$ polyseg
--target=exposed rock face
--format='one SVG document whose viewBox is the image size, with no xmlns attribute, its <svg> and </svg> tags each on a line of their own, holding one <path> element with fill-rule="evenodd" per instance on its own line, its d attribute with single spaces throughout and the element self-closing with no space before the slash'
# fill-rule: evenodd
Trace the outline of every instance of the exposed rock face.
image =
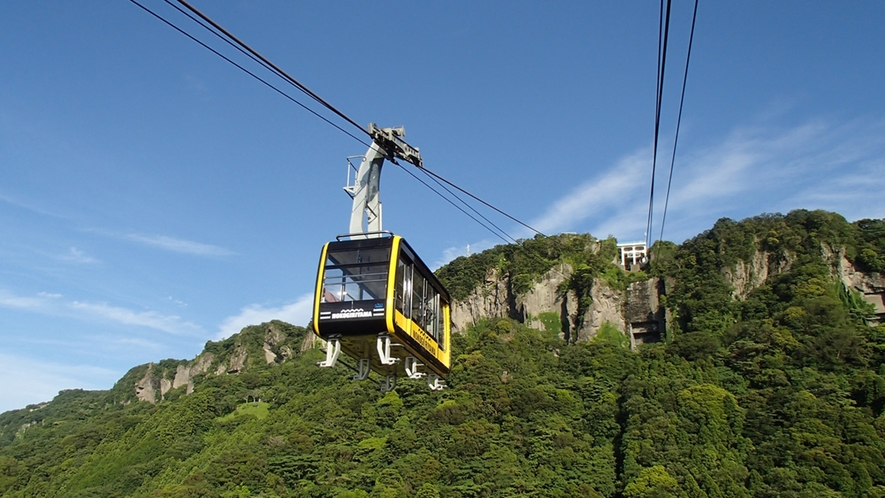
<svg viewBox="0 0 885 498">
<path fill-rule="evenodd" d="M 146 401 L 154 404 L 162 400 L 166 393 L 173 389 L 186 386 L 185 394 L 191 394 L 194 389 L 193 381 L 196 376 L 208 372 L 215 358 L 212 353 L 204 352 L 193 360 L 178 365 L 172 379 L 156 375 L 155 364 L 150 363 L 144 377 L 136 383 L 135 389 L 137 398 L 142 401 Z M 227 363 L 219 364 L 214 373 L 220 375 L 227 373 L 236 373 L 243 368 L 246 358 L 245 348 L 240 347 Z"/>
<path fill-rule="evenodd" d="M 624 315 L 624 293 L 610 288 L 601 280 L 595 279 L 591 291 L 592 302 L 584 314 L 582 323 L 575 329 L 575 342 L 584 342 L 593 339 L 604 324 L 608 322 L 620 331 L 625 332 L 627 327 Z"/>
<path fill-rule="evenodd" d="M 227 373 L 238 373 L 244 368 L 248 354 L 244 345 L 240 345 L 230 360 L 228 370 L 227 368 Z"/>
<path fill-rule="evenodd" d="M 237 374 L 245 369 L 249 362 L 261 358 L 268 363 L 280 363 L 293 356 L 293 346 L 303 345 L 314 334 L 307 334 L 305 340 L 295 344 L 287 331 L 288 324 L 274 321 L 260 326 L 248 327 L 241 332 L 239 338 L 228 340 L 226 345 L 221 346 L 225 341 L 213 345 L 215 353 L 206 350 L 191 361 L 172 362 L 172 365 L 161 368 L 153 363 L 148 364 L 146 373 L 135 383 L 136 399 L 153 403 L 161 402 L 170 390 L 185 387 L 185 394 L 191 394 L 194 390 L 194 379 L 201 374 L 218 375 Z M 252 345 L 252 350 L 247 348 L 246 343 L 255 344 L 256 335 L 263 341 L 260 351 Z M 243 334 L 249 334 L 249 339 L 243 339 Z M 253 357 L 250 361 L 250 350 Z M 164 365 L 167 359 L 159 365 Z"/>
<path fill-rule="evenodd" d="M 276 361 L 277 357 L 276 352 L 275 354 L 267 343 L 265 343 L 263 348 L 265 359 L 267 363 L 273 363 Z"/>
<path fill-rule="evenodd" d="M 222 375 L 226 373 L 231 374 L 239 373 L 244 368 L 248 357 L 248 353 L 244 345 L 240 344 L 234 351 L 227 363 L 222 363 L 218 365 L 215 371 L 215 375 Z"/>
<path fill-rule="evenodd" d="M 629 320 L 625 314 L 626 293 L 610 288 L 603 280 L 597 279 L 592 285 L 589 306 L 584 310 L 576 293 L 571 290 L 564 290 L 562 284 L 568 280 L 574 271 L 569 265 L 563 264 L 542 276 L 532 289 L 524 295 L 517 295 L 513 292 L 508 277 L 499 278 L 496 271 L 490 271 L 483 285 L 474 290 L 466 299 L 453 303 L 452 319 L 454 330 L 459 331 L 483 317 L 509 317 L 524 322 L 530 317 L 536 317 L 543 313 L 555 312 L 559 315 L 563 337 L 570 342 L 582 342 L 591 340 L 606 322 L 624 333 L 629 333 L 632 322 L 643 323 L 663 319 L 663 312 L 659 310 L 658 289 L 657 279 L 650 284 L 646 293 L 640 293 L 633 297 L 634 306 L 644 307 L 651 318 L 645 317 L 639 320 Z M 644 325 L 643 332 L 657 332 L 661 327 Z"/>
<path fill-rule="evenodd" d="M 273 363 L 283 361 L 292 356 L 292 351 L 290 347 L 286 345 L 281 345 L 287 337 L 283 331 L 276 328 L 271 324 L 266 331 L 263 346 L 264 355 L 266 363 Z"/>
<path fill-rule="evenodd" d="M 508 298 L 509 302 L 516 303 L 516 314 L 522 317 L 531 316 L 537 316 L 541 313 L 553 310 L 560 312 L 567 307 L 568 295 L 561 292 L 560 287 L 572 274 L 572 269 L 568 264 L 563 264 L 544 275 L 529 292 L 522 296 Z M 570 328 L 574 328 L 574 323 L 570 322 Z"/>
<path fill-rule="evenodd" d="M 562 283 L 568 280 L 572 273 L 572 269 L 568 264 L 563 264 L 544 275 L 529 292 L 523 295 L 517 295 L 513 292 L 508 276 L 499 277 L 496 270 L 490 271 L 483 285 L 477 288 L 465 299 L 452 303 L 452 317 L 453 329 L 457 332 L 485 317 L 508 317 L 524 322 L 530 317 L 536 317 L 541 313 L 553 311 L 560 314 L 563 334 L 567 337 L 581 325 L 577 323 L 579 305 L 577 296 L 573 291 L 562 292 L 560 288 Z"/>
<path fill-rule="evenodd" d="M 866 274 L 856 269 L 846 257 L 844 249 L 831 247 L 825 244 L 821 244 L 821 254 L 824 260 L 829 263 L 832 276 L 840 279 L 847 288 L 855 290 L 863 294 L 865 300 L 873 305 L 881 319 L 885 319 L 885 277 L 879 274 Z M 748 263 L 740 261 L 732 268 L 723 270 L 723 275 L 734 287 L 733 294 L 735 298 L 742 299 L 746 297 L 750 291 L 763 284 L 768 277 L 780 274 L 790 270 L 794 261 L 789 253 L 776 254 L 758 250 L 754 255 L 752 262 Z"/>
<path fill-rule="evenodd" d="M 824 255 L 833 265 L 836 273 L 846 287 L 862 293 L 865 301 L 874 306 L 879 322 L 885 322 L 885 276 L 877 273 L 871 274 L 866 274 L 857 270 L 846 258 L 843 250 L 833 252 L 824 247 Z"/>
<path fill-rule="evenodd" d="M 137 398 L 142 401 L 146 401 L 153 404 L 157 402 L 156 394 L 160 387 L 159 384 L 159 380 L 153 374 L 154 363 L 149 363 L 147 372 L 144 377 L 136 383 L 135 389 Z"/>
<path fill-rule="evenodd" d="M 749 292 L 763 284 L 770 275 L 776 275 L 788 271 L 793 263 L 788 254 L 775 254 L 764 251 L 757 251 L 750 263 L 740 261 L 732 268 L 723 269 L 723 274 L 727 281 L 731 282 L 734 289 L 732 295 L 738 299 L 745 299 Z"/>
<path fill-rule="evenodd" d="M 660 305 L 660 296 L 664 294 L 666 289 L 665 282 L 658 278 L 653 278 L 643 282 L 635 282 L 628 287 L 626 294 L 624 315 L 627 328 L 626 332 L 630 339 L 632 349 L 643 343 L 660 341 L 663 328 L 667 322 L 666 310 Z"/>
<path fill-rule="evenodd" d="M 498 317 L 505 316 L 515 318 L 519 318 L 510 288 L 509 277 L 499 277 L 497 270 L 491 270 L 487 276 L 483 285 L 475 288 L 466 299 L 452 303 L 451 317 L 453 326 L 456 331 L 461 330 L 469 324 L 475 324 L 481 317 Z"/>
<path fill-rule="evenodd" d="M 186 386 L 186 394 L 193 393 L 193 379 L 196 375 L 205 373 L 215 357 L 210 353 L 203 353 L 192 361 L 177 366 L 174 377 L 170 380 L 164 376 L 158 376 L 154 364 L 150 363 L 144 377 L 136 383 L 136 395 L 139 400 L 155 403 L 162 400 L 166 393 L 182 386 Z"/>
<path fill-rule="evenodd" d="M 300 352 L 304 352 L 311 349 L 315 346 L 317 340 L 321 340 L 317 336 L 313 331 L 308 332 L 305 336 L 300 347 Z"/>
<path fill-rule="evenodd" d="M 203 353 L 186 365 L 178 365 L 172 384 L 173 389 L 186 386 L 186 393 L 190 395 L 193 391 L 193 380 L 194 376 L 204 373 L 208 370 L 215 357 L 210 353 Z M 161 394 L 165 394 L 164 390 Z"/>
</svg>

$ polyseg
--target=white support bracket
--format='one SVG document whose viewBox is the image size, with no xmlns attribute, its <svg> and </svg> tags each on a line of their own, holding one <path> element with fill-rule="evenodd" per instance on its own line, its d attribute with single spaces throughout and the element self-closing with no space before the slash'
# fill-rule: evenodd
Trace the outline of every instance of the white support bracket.
<svg viewBox="0 0 885 498">
<path fill-rule="evenodd" d="M 379 357 L 379 361 L 381 365 L 393 365 L 399 361 L 401 361 L 397 358 L 393 358 L 390 353 L 391 343 L 390 336 L 386 334 L 379 334 L 376 343 L 376 347 Z"/>
<path fill-rule="evenodd" d="M 390 375 L 385 377 L 385 383 L 380 386 L 381 392 L 388 392 L 394 389 L 396 385 L 397 381 L 397 375 Z"/>
<path fill-rule="evenodd" d="M 436 391 L 441 390 L 445 388 L 445 382 L 436 374 L 431 374 L 427 376 L 427 382 L 428 386 L 431 390 Z"/>
<path fill-rule="evenodd" d="M 418 367 L 423 366 L 415 357 L 407 357 L 404 361 L 404 365 L 405 371 L 409 379 L 418 379 L 423 378 L 427 374 L 418 371 Z"/>
<path fill-rule="evenodd" d="M 318 367 L 328 368 L 334 367 L 341 352 L 341 345 L 340 338 L 334 337 L 327 342 L 326 357 L 325 361 L 317 362 Z"/>
<path fill-rule="evenodd" d="M 369 358 L 363 358 L 358 361 L 357 367 L 357 373 L 353 376 L 353 380 L 361 381 L 367 379 L 370 373 L 371 359 Z"/>
</svg>

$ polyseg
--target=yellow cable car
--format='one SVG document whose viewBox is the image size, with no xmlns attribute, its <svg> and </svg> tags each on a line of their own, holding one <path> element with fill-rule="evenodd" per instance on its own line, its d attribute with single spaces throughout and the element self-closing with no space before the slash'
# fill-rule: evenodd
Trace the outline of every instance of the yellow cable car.
<svg viewBox="0 0 885 498">
<path fill-rule="evenodd" d="M 391 234 L 384 237 L 329 242 L 323 247 L 315 294 L 313 327 L 316 334 L 329 342 L 326 363 L 333 363 L 341 352 L 358 360 L 356 379 L 366 379 L 370 370 L 388 379 L 385 388 L 393 388 L 397 377 L 421 378 L 426 376 L 432 388 L 440 387 L 439 380 L 450 371 L 451 357 L 450 297 L 433 274 L 402 237 Z"/>
<path fill-rule="evenodd" d="M 384 159 L 399 158 L 421 167 L 420 153 L 402 140 L 403 128 L 378 128 L 371 123 L 368 128 L 373 140 L 350 184 L 351 169 L 348 170 L 348 185 L 344 188 L 353 200 L 349 235 L 340 236 L 323 247 L 316 283 L 312 323 L 314 332 L 327 342 L 326 359 L 317 365 L 333 368 L 342 352 L 356 360 L 354 380 L 366 380 L 372 371 L 386 378 L 381 390 L 394 389 L 398 377 L 425 378 L 431 389 L 442 389 L 451 364 L 450 296 L 440 282 L 402 237 L 381 230 L 381 204 L 379 198 L 380 174 Z"/>
</svg>

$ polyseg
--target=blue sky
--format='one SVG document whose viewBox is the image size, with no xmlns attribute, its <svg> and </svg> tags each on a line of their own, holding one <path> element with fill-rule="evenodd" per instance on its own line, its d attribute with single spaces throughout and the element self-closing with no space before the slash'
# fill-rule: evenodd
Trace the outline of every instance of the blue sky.
<svg viewBox="0 0 885 498">
<path fill-rule="evenodd" d="M 206 341 L 228 336 L 242 327 L 275 318 L 306 326 L 319 249 L 347 228 L 350 204 L 344 191 L 347 156 L 365 154 L 364 146 L 288 101 L 126 1 L 0 2 L 0 355 L 0 411 L 48 400 L 63 388 L 107 389 L 132 366 L 165 358 L 194 358 Z M 199 8 L 361 124 L 405 125 L 409 143 L 420 148 L 427 167 L 545 233 L 580 232 L 627 241 L 644 239 L 654 119 L 658 9 L 656 2 L 313 2 L 193 0 Z M 710 227 L 720 217 L 735 218 L 802 208 L 835 210 L 851 220 L 885 216 L 885 29 L 885 2 L 707 2 L 702 0 L 699 11 L 665 237 L 678 243 Z M 431 265 L 502 242 L 396 167 L 387 163 L 382 181 L 385 228 L 402 234 Z M 675 0 L 663 106 L 658 186 L 665 184 L 693 3 Z M 159 0 L 144 0 L 144 4 L 263 76 L 264 72 Z M 510 220 L 483 213 L 516 238 L 532 235 Z M 661 206 L 657 205 L 653 234 L 659 236 Z"/>
</svg>

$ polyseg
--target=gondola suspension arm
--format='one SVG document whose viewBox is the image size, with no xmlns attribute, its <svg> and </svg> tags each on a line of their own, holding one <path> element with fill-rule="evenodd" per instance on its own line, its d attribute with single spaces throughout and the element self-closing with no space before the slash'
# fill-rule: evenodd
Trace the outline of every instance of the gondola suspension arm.
<svg viewBox="0 0 885 498">
<path fill-rule="evenodd" d="M 385 159 L 395 162 L 400 159 L 420 167 L 424 165 L 418 149 L 411 146 L 403 140 L 405 133 L 404 127 L 386 128 L 379 128 L 373 122 L 368 125 L 368 131 L 373 141 L 362 160 L 353 184 L 343 187 L 353 200 L 349 231 L 349 235 L 365 238 L 379 237 L 382 231 L 382 207 L 379 194 L 381 170 Z"/>
</svg>

